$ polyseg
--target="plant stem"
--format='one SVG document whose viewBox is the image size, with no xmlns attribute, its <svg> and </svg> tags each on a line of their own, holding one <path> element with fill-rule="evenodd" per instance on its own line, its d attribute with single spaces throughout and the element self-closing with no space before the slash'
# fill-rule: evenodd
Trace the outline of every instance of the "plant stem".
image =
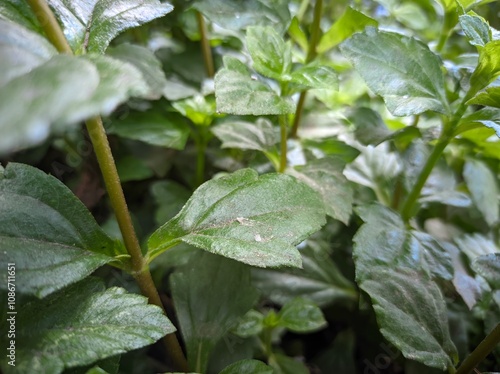
<svg viewBox="0 0 500 374">
<path fill-rule="evenodd" d="M 311 26 L 311 34 L 308 47 L 308 51 L 305 62 L 306 64 L 312 61 L 317 55 L 316 50 L 317 45 L 319 41 L 320 35 L 320 23 L 322 14 L 323 2 L 322 0 L 316 0 L 314 11 L 314 15 L 313 22 Z M 298 129 L 302 115 L 303 108 L 307 92 L 307 89 L 301 92 L 297 106 L 293 124 L 291 132 L 289 137 L 297 138 Z"/>
<path fill-rule="evenodd" d="M 494 349 L 496 345 L 500 343 L 500 322 L 496 326 L 485 338 L 476 348 L 462 363 L 458 369 L 457 368 L 456 374 L 468 374 Z"/>
<path fill-rule="evenodd" d="M 297 18 L 299 22 L 301 22 L 309 5 L 310 0 L 302 0 L 299 9 L 297 13 Z"/>
<path fill-rule="evenodd" d="M 126 202 L 114 160 L 101 118 L 97 116 L 86 121 L 87 128 L 103 177 L 112 207 L 115 213 L 123 238 L 125 246 L 131 258 L 131 264 L 132 274 L 138 283 L 143 294 L 148 297 L 149 303 L 159 306 L 165 312 L 150 272 L 142 253 Z M 54 15 L 45 0 L 28 0 L 32 8 L 49 39 L 60 53 L 67 53 L 72 55 L 73 53 Z M 188 371 L 188 365 L 175 334 L 170 334 L 164 337 L 164 342 L 169 354 L 173 361 L 175 366 L 181 370 Z"/>
<path fill-rule="evenodd" d="M 205 174 L 205 160 L 206 142 L 203 136 L 201 135 L 195 139 L 195 143 L 197 154 L 196 174 L 196 178 L 195 183 L 196 187 L 200 186 L 204 182 Z"/>
<path fill-rule="evenodd" d="M 27 0 L 31 8 L 35 14 L 46 35 L 49 40 L 56 48 L 60 53 L 73 54 L 73 52 L 66 39 L 53 13 L 49 7 L 46 1 L 40 0 Z"/>
<path fill-rule="evenodd" d="M 207 38 L 206 25 L 203 15 L 198 11 L 196 11 L 196 15 L 197 19 L 198 27 L 201 38 L 200 42 L 206 71 L 209 78 L 214 77 L 215 72 L 214 69 L 213 59 L 209 39 Z"/>
<path fill-rule="evenodd" d="M 285 171 L 287 164 L 287 132 L 286 115 L 279 115 L 280 132 L 281 136 L 281 142 L 280 161 L 279 172 L 282 173 Z"/>
<path fill-rule="evenodd" d="M 443 24 L 440 36 L 436 49 L 437 52 L 441 52 L 443 49 L 449 36 L 450 30 L 449 26 L 450 18 L 453 14 L 445 11 L 443 20 Z"/>
<path fill-rule="evenodd" d="M 469 95 L 466 95 L 463 99 L 460 105 L 450 120 L 444 123 L 442 132 L 437 143 L 421 171 L 415 184 L 406 199 L 402 207 L 401 214 L 404 221 L 407 223 L 412 216 L 415 205 L 420 195 L 420 193 L 435 165 L 446 147 L 453 138 L 455 129 L 467 108 L 465 104 Z"/>
</svg>

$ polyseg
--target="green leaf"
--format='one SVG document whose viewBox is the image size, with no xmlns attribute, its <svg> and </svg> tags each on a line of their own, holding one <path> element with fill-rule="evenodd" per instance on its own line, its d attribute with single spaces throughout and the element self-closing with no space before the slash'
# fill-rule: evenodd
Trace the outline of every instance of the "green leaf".
<svg viewBox="0 0 500 374">
<path fill-rule="evenodd" d="M 290 98 L 282 98 L 265 83 L 251 77 L 250 73 L 244 64 L 238 60 L 228 56 L 224 56 L 224 68 L 218 71 L 215 77 L 215 91 L 217 108 L 218 112 L 242 115 L 259 115 L 276 114 L 276 115 L 293 113 L 295 110 L 295 105 Z"/>
<path fill-rule="evenodd" d="M 413 38 L 390 32 L 379 31 L 370 27 L 366 31 L 354 35 L 340 46 L 343 54 L 354 66 L 371 90 L 383 97 L 388 109 L 393 115 L 400 116 L 417 115 L 429 110 L 447 114 L 450 112 L 446 96 L 444 84 L 444 78 L 441 68 L 442 64 L 438 56 L 431 52 L 427 45 Z"/>
<path fill-rule="evenodd" d="M 215 126 L 210 130 L 222 141 L 222 148 L 233 148 L 266 151 L 274 145 L 279 142 L 279 129 L 272 124 L 268 119 L 260 118 L 254 123 L 239 121 L 226 122 Z"/>
<path fill-rule="evenodd" d="M 500 108 L 500 87 L 496 86 L 491 86 L 493 87 L 488 87 L 483 91 L 480 92 L 467 102 L 468 105 L 478 105 L 495 107 L 496 108 Z"/>
<path fill-rule="evenodd" d="M 0 60 L 0 87 L 4 85 L 14 78 L 27 73 L 48 60 L 57 53 L 56 49 L 44 38 L 38 34 L 15 23 L 0 19 L 0 28 L 2 32 L 0 35 L 0 56 L 3 56 Z M 0 3 L 0 13 L 3 6 L 8 6 L 8 3 Z"/>
<path fill-rule="evenodd" d="M 392 133 L 388 128 L 378 112 L 366 107 L 354 107 L 347 116 L 348 121 L 352 123 L 356 127 L 355 132 L 356 139 L 365 145 L 378 145 L 391 135 Z"/>
<path fill-rule="evenodd" d="M 117 1 L 111 0 L 78 0 L 69 2 L 62 0 L 49 0 L 49 4 L 59 20 L 66 38 L 75 54 L 80 54 L 88 52 L 102 54 L 114 38 L 123 31 L 143 24 L 165 15 L 173 10 L 172 5 L 155 0 L 121 0 Z"/>
<path fill-rule="evenodd" d="M 345 166 L 345 162 L 339 158 L 333 157 L 327 157 L 309 162 L 304 166 L 297 166 L 294 171 L 290 171 L 291 174 L 306 183 L 320 194 L 323 200 L 327 214 L 333 218 L 340 220 L 347 225 L 349 221 L 352 211 L 353 193 L 352 189 L 346 178 L 343 174 L 343 170 Z"/>
<path fill-rule="evenodd" d="M 200 252 L 198 256 L 192 258 L 184 269 L 176 272 L 171 277 L 171 284 L 173 297 L 182 335 L 186 344 L 188 361 L 190 365 L 190 369 L 199 372 L 205 372 L 209 356 L 216 344 L 231 327 L 235 326 L 240 318 L 244 316 L 257 300 L 258 294 L 251 284 L 250 279 L 250 269 L 244 265 L 220 256 L 216 256 L 205 252 Z"/>
<path fill-rule="evenodd" d="M 9 152 L 18 148 L 37 144 L 44 140 L 54 128 L 61 130 L 66 126 L 99 114 L 109 114 L 117 105 L 126 100 L 132 95 L 142 95 L 147 88 L 143 83 L 141 73 L 131 65 L 105 56 L 87 55 L 83 59 L 64 55 L 56 55 L 44 64 L 37 67 L 28 73 L 13 79 L 5 85 L 0 93 L 0 130 L 3 134 L 0 143 L 0 152 Z M 28 104 L 31 110 L 25 109 Z M 46 90 L 50 86 L 52 90 Z"/>
<path fill-rule="evenodd" d="M 340 17 L 321 38 L 317 48 L 317 53 L 323 53 L 338 45 L 358 31 L 363 31 L 366 26 L 370 26 L 377 27 L 379 22 L 361 13 L 350 7 L 347 7 L 344 13 Z"/>
<path fill-rule="evenodd" d="M 473 159 L 468 159 L 465 164 L 463 175 L 468 188 L 471 194 L 472 200 L 483 216 L 486 222 L 491 226 L 498 222 L 499 218 L 498 186 L 497 185 L 496 177 L 487 165 L 481 161 Z"/>
<path fill-rule="evenodd" d="M 191 193 L 187 188 L 173 181 L 168 180 L 166 181 L 160 181 L 156 182 L 151 185 L 151 193 L 153 196 L 158 207 L 155 216 L 156 224 L 162 225 L 175 216 L 179 212 L 190 197 Z"/>
<path fill-rule="evenodd" d="M 99 83 L 99 76 L 96 68 L 91 62 L 63 55 L 59 55 L 54 57 L 46 63 L 34 69 L 28 73 L 12 80 L 4 86 L 0 92 L 0 130 L 2 134 L 0 141 L 0 153 L 10 152 L 20 147 L 24 147 L 39 143 L 45 139 L 50 132 L 52 123 L 64 116 L 68 107 L 77 102 L 84 102 L 92 96 Z M 28 104 L 31 110 L 25 110 Z M 46 87 L 52 87 L 48 91 Z"/>
<path fill-rule="evenodd" d="M 192 6 L 197 9 L 213 22 L 227 29 L 238 31 L 254 25 L 266 25 L 271 26 L 279 32 L 284 32 L 288 26 L 291 17 L 288 7 L 288 2 L 281 0 L 274 1 L 264 0 L 234 0 L 230 1 L 224 0 L 198 0 Z"/>
<path fill-rule="evenodd" d="M 475 261 L 477 257 L 491 254 L 500 253 L 500 250 L 492 240 L 480 234 L 476 233 L 471 235 L 464 235 L 460 237 L 453 239 L 461 251 L 466 254 L 471 262 Z"/>
<path fill-rule="evenodd" d="M 356 249 L 355 254 L 357 279 L 362 280 L 363 274 L 368 272 L 371 267 L 376 266 L 409 268 L 424 273 L 430 277 L 438 277 L 448 280 L 453 278 L 453 266 L 450 254 L 437 240 L 430 235 L 423 232 L 406 229 L 403 221 L 398 214 L 387 208 L 377 204 L 366 206 L 358 208 L 358 214 L 365 223 L 357 232 L 355 237 Z"/>
<path fill-rule="evenodd" d="M 298 86 L 299 90 L 310 89 L 321 89 L 338 90 L 338 79 L 336 71 L 329 66 L 322 65 L 317 62 L 313 62 L 313 63 L 303 66 L 291 73 L 289 81 Z"/>
<path fill-rule="evenodd" d="M 305 53 L 308 49 L 308 42 L 307 37 L 304 32 L 301 28 L 300 26 L 300 22 L 297 17 L 293 17 L 293 18 L 290 25 L 288 29 L 288 32 L 290 36 L 301 48 Z"/>
<path fill-rule="evenodd" d="M 303 269 L 292 269 L 274 270 L 254 269 L 252 273 L 253 282 L 263 294 L 274 303 L 282 305 L 298 297 L 303 297 L 322 307 L 328 306 L 335 302 L 343 300 L 354 300 L 357 296 L 354 285 L 343 276 L 340 270 L 325 251 L 317 251 L 309 246 L 301 250 Z"/>
<path fill-rule="evenodd" d="M 256 310 L 250 310 L 240 319 L 238 325 L 231 332 L 240 337 L 245 338 L 252 336 L 256 336 L 262 332 L 263 328 L 264 315 Z"/>
<path fill-rule="evenodd" d="M 215 103 L 212 99 L 208 99 L 201 95 L 196 95 L 192 98 L 189 98 L 184 100 L 173 103 L 172 106 L 184 116 L 190 119 L 195 125 L 202 126 L 209 126 L 211 123 L 216 113 L 215 107 Z"/>
<path fill-rule="evenodd" d="M 146 165 L 144 161 L 133 156 L 128 155 L 118 159 L 116 162 L 117 169 L 120 180 L 120 182 L 124 182 L 138 180 L 143 180 L 154 176 L 153 170 Z"/>
<path fill-rule="evenodd" d="M 500 74 L 500 40 L 494 40 L 487 43 L 479 49 L 479 62 L 476 68 L 470 78 L 471 85 L 466 97 L 473 98 L 466 103 L 471 104 L 477 98 L 471 97 L 494 81 Z"/>
<path fill-rule="evenodd" d="M 494 130 L 498 137 L 500 137 L 500 110 L 492 108 L 483 108 L 468 115 L 463 117 L 456 129 L 455 133 L 460 134 L 463 132 L 471 130 L 483 126 L 485 126 Z"/>
<path fill-rule="evenodd" d="M 151 258 L 182 241 L 213 253 L 218 254 L 252 265 L 262 267 L 291 266 L 300 267 L 301 263 L 300 254 L 294 246 L 316 231 L 325 223 L 324 210 L 322 202 L 318 195 L 306 185 L 292 177 L 280 174 L 268 174 L 258 177 L 257 173 L 250 169 L 243 169 L 224 177 L 206 182 L 197 189 L 178 215 L 152 234 L 148 242 L 148 251 Z"/>
<path fill-rule="evenodd" d="M 61 373 L 64 368 L 87 365 L 101 359 L 123 353 L 152 344 L 166 334 L 174 332 L 175 328 L 163 313 L 159 307 L 147 304 L 147 298 L 134 294 L 129 294 L 122 288 L 112 288 L 105 290 L 101 281 L 92 278 L 80 282 L 41 300 L 37 300 L 23 306 L 16 315 L 16 343 L 17 347 L 15 368 L 6 365 L 3 356 L 5 373 Z M 8 334 L 2 330 L 2 338 Z"/>
<path fill-rule="evenodd" d="M 450 255 L 434 238 L 427 234 L 407 230 L 400 216 L 387 208 L 377 205 L 359 208 L 359 213 L 365 224 L 359 229 L 354 238 L 354 248 L 353 255 L 356 267 L 356 280 L 361 289 L 370 295 L 376 314 L 381 333 L 402 352 L 404 356 L 442 370 L 452 366 L 458 358 L 455 346 L 451 340 L 448 328 L 446 303 L 437 285 L 432 281 L 431 276 L 438 276 L 445 279 L 452 279 L 453 267 Z"/>
<path fill-rule="evenodd" d="M 458 360 L 458 354 L 449 334 L 446 303 L 437 285 L 421 272 L 407 268 L 379 266 L 374 266 L 361 271 L 356 270 L 356 276 L 363 279 L 358 281 L 359 287 L 369 294 L 372 301 L 380 331 L 385 338 L 399 349 L 405 357 L 423 363 L 428 366 L 444 370 L 453 366 Z M 361 250 L 358 242 L 355 251 Z M 356 265 L 363 260 L 357 259 Z"/>
<path fill-rule="evenodd" d="M 261 361 L 250 359 L 245 359 L 247 360 L 242 360 L 232 364 L 227 367 L 218 374 L 273 374 L 274 372 L 272 368 Z"/>
<path fill-rule="evenodd" d="M 479 256 L 470 264 L 474 271 L 483 277 L 496 289 L 500 289 L 500 253 L 496 253 Z"/>
<path fill-rule="evenodd" d="M 115 58 L 131 64 L 137 68 L 141 72 L 143 77 L 149 88 L 148 93 L 144 96 L 148 99 L 158 99 L 162 96 L 167 83 L 167 81 L 160 62 L 153 52 L 144 47 L 125 43 L 107 50 L 107 54 Z"/>
<path fill-rule="evenodd" d="M 276 353 L 269 357 L 269 363 L 271 367 L 273 367 L 275 374 L 309 374 L 309 369 L 300 361 L 282 354 Z"/>
<path fill-rule="evenodd" d="M 21 0 L 3 0 L 0 4 L 0 17 L 11 21 L 15 23 L 23 26 L 37 33 L 41 33 L 41 28 L 35 15 L 29 6 L 25 1 Z M 0 29 L 4 30 L 3 25 Z"/>
<path fill-rule="evenodd" d="M 475 46 L 479 46 L 483 47 L 492 40 L 492 33 L 489 25 L 484 18 L 478 15 L 475 12 L 471 11 L 466 14 L 459 17 L 460 24 L 465 34 L 469 40 L 469 43 Z"/>
<path fill-rule="evenodd" d="M 347 163 L 351 162 L 360 154 L 359 150 L 349 145 L 344 142 L 334 138 L 326 138 L 321 140 L 303 139 L 301 140 L 302 144 L 306 147 L 311 149 L 318 150 L 321 154 L 339 157 L 341 159 Z"/>
<path fill-rule="evenodd" d="M 285 43 L 282 36 L 273 28 L 268 26 L 252 26 L 247 29 L 246 42 L 248 50 L 253 61 L 253 66 L 256 71 L 265 76 L 280 81 L 287 81 L 292 66 L 291 53 L 291 43 Z"/>
<path fill-rule="evenodd" d="M 180 150 L 184 150 L 190 131 L 189 126 L 183 123 L 176 118 L 167 117 L 157 112 L 148 111 L 144 113 L 140 112 L 133 112 L 123 119 L 115 120 L 107 127 L 107 132 L 118 135 L 125 138 L 137 140 L 153 145 Z"/>
<path fill-rule="evenodd" d="M 305 299 L 299 297 L 288 302 L 284 305 L 278 314 L 278 325 L 287 329 L 293 332 L 301 333 L 312 332 L 320 329 L 326 326 L 327 323 L 320 308 L 313 303 Z"/>
<path fill-rule="evenodd" d="M 339 332 L 331 345 L 320 353 L 314 360 L 315 363 L 322 373 L 330 373 L 337 372 L 345 374 L 356 374 L 356 362 L 354 357 L 355 349 L 355 334 L 350 328 Z"/>
<path fill-rule="evenodd" d="M 33 294 L 39 297 L 43 297 L 59 289 L 90 275 L 97 268 L 113 260 L 115 255 L 126 253 L 124 248 L 110 239 L 100 228 L 94 220 L 90 213 L 68 188 L 56 179 L 33 167 L 21 164 L 10 163 L 0 175 L 0 237 L 4 254 L 1 259 L 2 266 L 7 263 L 16 263 L 16 282 L 19 292 Z M 5 271 L 2 276 L 1 288 L 7 287 Z"/>
</svg>

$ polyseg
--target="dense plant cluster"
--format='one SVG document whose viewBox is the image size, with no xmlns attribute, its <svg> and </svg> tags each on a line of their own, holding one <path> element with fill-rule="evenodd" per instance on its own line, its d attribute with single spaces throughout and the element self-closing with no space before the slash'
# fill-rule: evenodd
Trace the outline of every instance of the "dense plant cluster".
<svg viewBox="0 0 500 374">
<path fill-rule="evenodd" d="M 498 176 L 500 161 L 500 3 L 489 0 L 326 1 L 240 0 L 174 0 L 171 4 L 154 0 L 0 0 L 0 187 L 1 371 L 5 373 L 76 373 L 97 374 L 178 372 L 209 373 L 458 373 L 500 371 L 500 273 Z"/>
</svg>

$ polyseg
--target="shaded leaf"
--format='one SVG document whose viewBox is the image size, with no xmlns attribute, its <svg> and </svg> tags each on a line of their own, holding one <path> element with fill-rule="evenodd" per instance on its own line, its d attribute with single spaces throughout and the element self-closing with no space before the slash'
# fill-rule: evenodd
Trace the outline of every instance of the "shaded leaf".
<svg viewBox="0 0 500 374">
<path fill-rule="evenodd" d="M 370 295 L 382 335 L 399 349 L 405 357 L 423 363 L 428 366 L 444 370 L 453 366 L 458 360 L 458 354 L 449 334 L 446 304 L 438 286 L 426 276 L 413 269 L 397 267 L 375 266 L 360 271 L 356 270 L 356 276 L 360 278 L 358 283 L 360 287 Z M 356 252 L 361 251 L 360 244 L 356 243 Z M 363 260 L 358 258 L 356 264 Z"/>
<path fill-rule="evenodd" d="M 369 272 L 370 267 L 377 266 L 409 268 L 424 273 L 430 277 L 439 277 L 443 279 L 451 280 L 453 276 L 453 270 L 452 259 L 446 249 L 432 236 L 423 232 L 406 229 L 403 221 L 398 214 L 387 208 L 377 204 L 368 205 L 357 209 L 360 218 L 366 223 L 357 231 L 355 238 L 356 247 L 360 249 L 355 252 L 357 279 L 362 280 L 363 274 Z"/>
<path fill-rule="evenodd" d="M 273 367 L 275 374 L 308 374 L 309 372 L 308 368 L 304 364 L 304 363 L 291 357 L 282 354 L 276 353 L 269 357 L 269 363 L 271 367 Z"/>
<path fill-rule="evenodd" d="M 155 216 L 156 224 L 162 225 L 175 216 L 182 208 L 191 195 L 191 192 L 183 186 L 173 181 L 168 180 L 166 181 L 160 181 L 156 182 L 151 185 L 151 192 L 158 207 Z"/>
<path fill-rule="evenodd" d="M 0 87 L 13 79 L 30 71 L 48 60 L 57 53 L 56 49 L 44 38 L 38 34 L 15 23 L 0 19 L 0 29 L 3 31 L 0 35 L 0 56 L 3 56 L 0 60 Z M 0 13 L 3 6 L 9 7 L 9 3 L 0 3 Z"/>
<path fill-rule="evenodd" d="M 252 26 L 247 29 L 246 42 L 247 47 L 253 62 L 253 68 L 259 73 L 270 78 L 280 81 L 288 80 L 287 78 L 292 66 L 291 53 L 291 43 L 285 43 L 282 36 L 273 28 L 268 26 Z"/>
<path fill-rule="evenodd" d="M 122 137 L 141 141 L 153 145 L 180 150 L 184 149 L 190 132 L 189 127 L 175 118 L 170 118 L 156 112 L 149 111 L 145 113 L 139 112 L 134 112 L 130 114 L 125 118 L 120 120 L 115 120 L 107 128 L 107 132 L 118 135 Z"/>
<path fill-rule="evenodd" d="M 256 310 L 250 310 L 239 320 L 238 325 L 231 331 L 236 335 L 240 337 L 245 338 L 252 336 L 256 336 L 262 332 L 263 328 L 264 315 Z"/>
<path fill-rule="evenodd" d="M 441 68 L 442 64 L 438 56 L 431 52 L 425 44 L 413 38 L 390 32 L 379 31 L 370 28 L 363 32 L 355 34 L 341 45 L 341 50 L 344 55 L 354 66 L 371 90 L 383 97 L 389 111 L 395 116 L 403 116 L 419 114 L 429 110 L 445 113 L 450 113 L 444 87 L 444 78 Z"/>
<path fill-rule="evenodd" d="M 148 242 L 149 256 L 153 258 L 162 252 L 182 241 L 200 248 L 252 265 L 261 267 L 290 266 L 300 267 L 301 262 L 299 253 L 294 246 L 319 229 L 325 222 L 323 204 L 318 195 L 306 185 L 292 177 L 280 174 L 268 174 L 258 177 L 257 173 L 250 169 L 243 169 L 224 177 L 206 182 L 197 189 L 177 216 L 153 233 Z"/>
<path fill-rule="evenodd" d="M 474 260 L 471 265 L 475 272 L 483 277 L 496 289 L 500 289 L 500 253 L 495 253 L 493 254 L 481 255 Z"/>
<path fill-rule="evenodd" d="M 460 134 L 463 132 L 478 128 L 478 127 L 485 126 L 494 130 L 498 137 L 500 137 L 500 110 L 492 108 L 483 108 L 463 117 L 459 123 L 455 132 L 456 134 Z M 482 94 L 480 94 L 475 97 L 477 98 Z"/>
<path fill-rule="evenodd" d="M 41 171 L 30 166 L 20 164 L 10 163 L 0 175 L 0 237 L 4 254 L 0 259 L 1 264 L 16 263 L 16 282 L 19 292 L 33 294 L 39 297 L 43 297 L 59 289 L 90 275 L 97 268 L 113 260 L 115 255 L 126 253 L 125 249 L 110 239 L 97 224 L 90 213 L 68 188 L 55 178 L 47 175 Z M 2 281 L 2 288 L 7 287 L 7 281 Z M 7 275 L 3 273 L 4 280 Z"/>
<path fill-rule="evenodd" d="M 465 180 L 468 188 L 471 193 L 472 200 L 483 216 L 486 221 L 490 226 L 496 223 L 499 219 L 498 188 L 495 176 L 487 165 L 479 160 L 468 159 L 465 164 L 463 174 Z"/>
<path fill-rule="evenodd" d="M 300 140 L 305 147 L 317 150 L 321 153 L 325 155 L 335 156 L 338 157 L 347 163 L 351 162 L 360 154 L 359 150 L 349 145 L 342 141 L 338 140 L 334 138 L 327 138 L 319 140 L 305 139 Z"/>
<path fill-rule="evenodd" d="M 245 65 L 236 59 L 225 55 L 224 60 L 224 68 L 218 71 L 215 77 L 215 92 L 218 112 L 242 115 L 247 115 L 284 114 L 293 113 L 295 109 L 294 103 L 288 98 L 282 98 L 266 84 L 258 80 L 253 79 Z"/>
<path fill-rule="evenodd" d="M 273 374 L 274 372 L 272 368 L 261 361 L 247 359 L 234 363 L 222 370 L 219 374 Z"/>
<path fill-rule="evenodd" d="M 222 148 L 233 148 L 265 151 L 274 145 L 279 142 L 279 129 L 272 124 L 268 119 L 260 118 L 254 123 L 239 121 L 226 122 L 212 127 L 211 130 L 222 142 Z"/>
<path fill-rule="evenodd" d="M 250 281 L 250 269 L 244 265 L 220 256 L 216 256 L 205 252 L 200 252 L 198 256 L 192 258 L 184 269 L 176 272 L 171 276 L 171 287 L 181 331 L 187 348 L 187 355 L 191 370 L 199 372 L 205 372 L 209 356 L 218 340 L 237 323 L 254 304 L 257 300 L 257 293 Z"/>
<path fill-rule="evenodd" d="M 249 26 L 258 25 L 266 25 L 274 27 L 276 30 L 283 31 L 287 28 L 291 18 L 287 2 L 282 0 L 275 1 L 265 0 L 234 0 L 230 1 L 224 0 L 199 0 L 194 3 L 193 7 L 197 9 L 213 22 L 225 28 L 232 30 L 242 30 Z"/>
<path fill-rule="evenodd" d="M 346 374 L 356 374 L 356 368 L 354 355 L 355 341 L 355 333 L 351 330 L 345 330 L 338 333 L 330 347 L 322 351 L 314 361 L 323 373 L 331 373 L 336 372 Z"/>
<path fill-rule="evenodd" d="M 69 287 L 42 300 L 37 300 L 23 306 L 16 316 L 17 325 L 16 338 L 17 350 L 15 368 L 3 364 L 4 373 L 29 373 L 40 372 L 61 373 L 64 368 L 86 365 L 107 357 L 119 354 L 152 344 L 166 334 L 174 332 L 175 328 L 163 313 L 159 307 L 147 304 L 147 298 L 134 294 L 129 294 L 122 288 L 112 288 L 105 290 L 101 281 L 92 278 Z M 4 330 L 2 337 L 8 336 Z"/>
<path fill-rule="evenodd" d="M 366 107 L 354 107 L 346 118 L 355 125 L 355 138 L 365 145 L 378 145 L 393 133 L 388 128 L 378 112 Z"/>
<path fill-rule="evenodd" d="M 348 6 L 345 11 L 330 28 L 329 30 L 324 33 L 319 42 L 317 48 L 317 53 L 323 53 L 336 46 L 355 33 L 364 30 L 366 26 L 372 26 L 377 27 L 378 23 L 377 21 Z"/>
<path fill-rule="evenodd" d="M 296 298 L 286 303 L 282 308 L 278 314 L 278 319 L 277 326 L 283 327 L 291 331 L 299 333 L 303 333 L 315 331 L 325 327 L 327 323 L 320 308 L 313 303 L 303 298 Z"/>
<path fill-rule="evenodd" d="M 116 162 L 117 169 L 120 180 L 120 182 L 124 182 L 138 180 L 143 180 L 152 177 L 154 173 L 145 163 L 144 161 L 133 156 L 129 155 L 124 157 L 119 158 Z"/>
<path fill-rule="evenodd" d="M 115 58 L 129 63 L 136 67 L 141 72 L 143 77 L 149 88 L 148 93 L 144 96 L 148 99 L 158 99 L 163 95 L 167 82 L 161 63 L 154 54 L 153 52 L 146 48 L 141 46 L 124 43 L 107 50 L 107 54 Z"/>
<path fill-rule="evenodd" d="M 299 166 L 295 168 L 296 171 L 291 170 L 290 173 L 306 183 L 320 194 L 323 200 L 327 214 L 334 218 L 339 220 L 346 224 L 348 224 L 352 211 L 353 193 L 352 189 L 347 180 L 343 174 L 345 163 L 341 159 L 333 157 L 327 157 L 309 162 L 304 166 Z"/>
<path fill-rule="evenodd" d="M 357 295 L 353 284 L 347 280 L 326 252 L 318 252 L 309 247 L 301 249 L 303 269 L 270 270 L 254 269 L 252 273 L 253 282 L 263 294 L 273 302 L 277 304 L 283 305 L 297 297 L 303 297 L 322 307 L 330 305 L 334 302 L 340 300 L 351 300 L 356 299 Z"/>
<path fill-rule="evenodd" d="M 103 0 L 78 0 L 74 1 L 58 0 L 49 0 L 48 2 L 61 24 L 64 33 L 73 51 L 77 54 L 88 52 L 93 53 L 103 53 L 114 38 L 123 31 L 143 24 L 165 15 L 173 10 L 172 5 L 155 0 L 129 0 L 125 1 Z"/>
</svg>

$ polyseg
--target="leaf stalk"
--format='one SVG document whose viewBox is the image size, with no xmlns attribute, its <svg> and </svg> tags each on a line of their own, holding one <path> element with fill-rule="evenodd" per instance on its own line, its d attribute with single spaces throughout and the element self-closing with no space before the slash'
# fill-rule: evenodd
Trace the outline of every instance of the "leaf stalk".
<svg viewBox="0 0 500 374">
<path fill-rule="evenodd" d="M 210 46 L 210 42 L 207 36 L 206 23 L 203 15 L 198 11 L 196 11 L 196 15 L 197 19 L 198 27 L 201 39 L 200 40 L 203 57 L 206 71 L 208 77 L 213 78 L 215 74 L 214 66 L 211 48 Z"/>
<path fill-rule="evenodd" d="M 306 64 L 312 61 L 317 55 L 316 48 L 320 38 L 320 23 L 322 14 L 323 6 L 323 0 L 316 0 L 314 11 L 314 15 L 313 22 L 311 28 L 311 34 L 308 47 L 308 51 L 305 62 Z M 300 95 L 295 114 L 293 124 L 290 135 L 291 138 L 297 138 L 297 134 L 301 119 L 304 104 L 307 93 L 307 90 L 303 90 Z"/>
<path fill-rule="evenodd" d="M 284 172 L 287 166 L 287 132 L 286 115 L 279 115 L 280 133 L 281 137 L 280 152 L 280 161 L 279 172 L 282 173 Z"/>
<path fill-rule="evenodd" d="M 157 290 L 152 279 L 151 274 L 142 253 L 126 202 L 114 160 L 101 118 L 97 116 L 86 121 L 86 126 L 100 167 L 112 207 L 115 213 L 123 238 L 125 246 L 130 256 L 132 274 L 137 282 L 144 296 L 148 298 L 150 304 L 158 305 L 165 312 Z M 48 38 L 60 53 L 74 55 L 53 13 L 45 0 L 28 0 L 30 6 L 36 15 Z M 169 355 L 172 359 L 175 366 L 181 370 L 188 371 L 188 365 L 175 334 L 168 334 L 163 339 Z"/>
</svg>

